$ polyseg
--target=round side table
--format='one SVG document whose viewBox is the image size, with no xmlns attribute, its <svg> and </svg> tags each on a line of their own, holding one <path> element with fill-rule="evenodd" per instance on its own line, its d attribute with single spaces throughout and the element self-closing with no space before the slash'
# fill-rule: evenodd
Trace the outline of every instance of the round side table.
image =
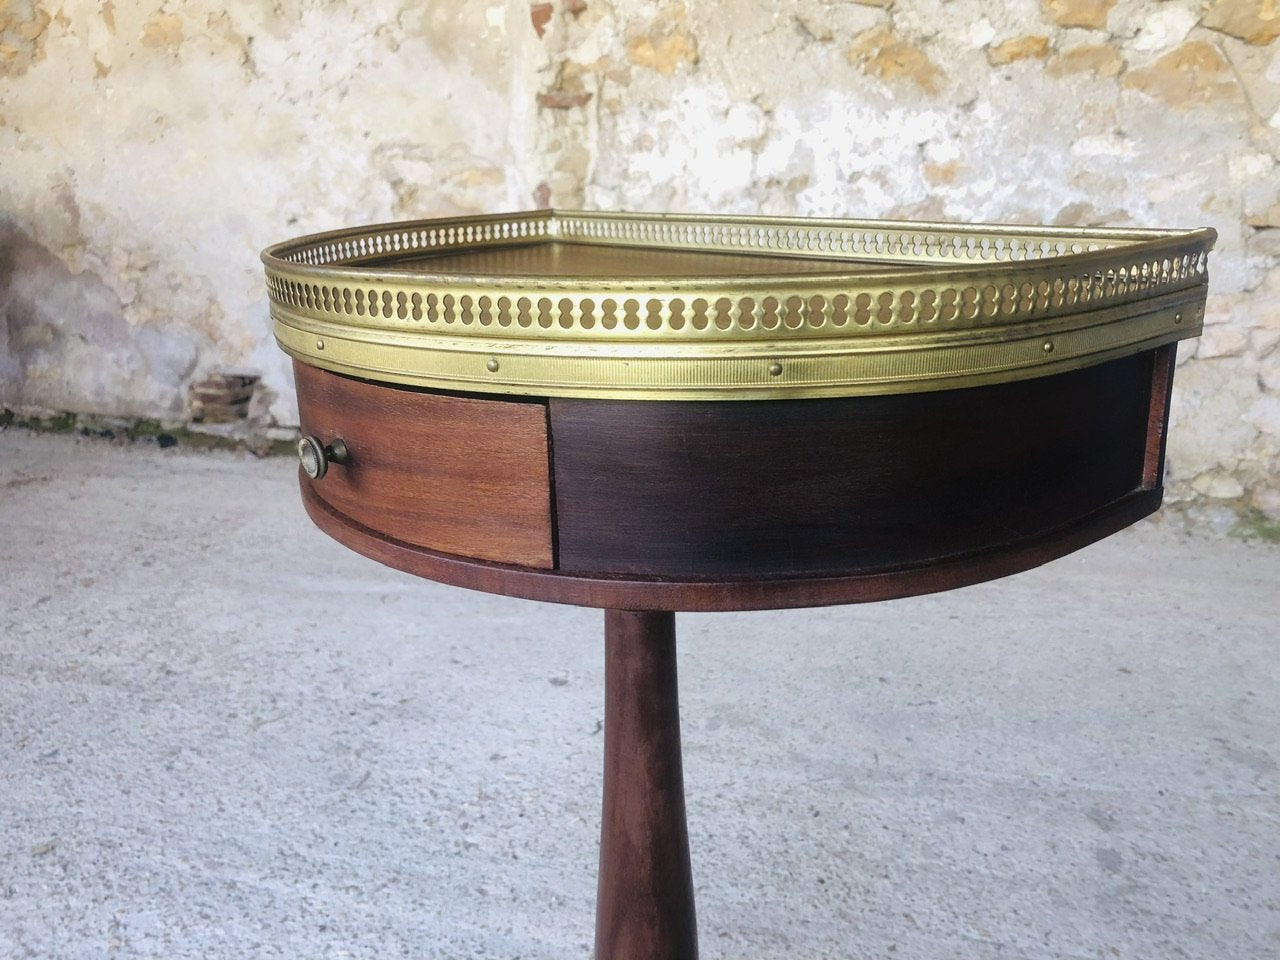
<svg viewBox="0 0 1280 960">
<path fill-rule="evenodd" d="M 1213 231 L 1102 230 L 542 211 L 356 228 L 289 241 L 263 253 L 278 343 L 293 356 L 303 435 L 300 445 L 302 500 L 315 524 L 354 551 L 415 575 L 481 591 L 606 609 L 604 793 L 596 932 L 597 960 L 692 960 L 698 952 L 681 765 L 673 612 L 761 609 L 876 601 L 964 586 L 1031 568 L 1109 535 L 1158 509 L 1176 342 L 1199 333 Z"/>
</svg>

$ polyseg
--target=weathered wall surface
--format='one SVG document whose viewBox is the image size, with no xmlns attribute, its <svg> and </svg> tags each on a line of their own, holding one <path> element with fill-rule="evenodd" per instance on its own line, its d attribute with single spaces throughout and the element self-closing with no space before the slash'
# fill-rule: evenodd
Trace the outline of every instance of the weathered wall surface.
<svg viewBox="0 0 1280 960">
<path fill-rule="evenodd" d="M 280 237 L 354 222 L 542 205 L 1157 226 L 1213 226 L 1219 230 L 1206 335 L 1182 353 L 1170 458 L 1174 494 L 1248 502 L 1280 518 L 1280 8 L 1275 0 L 917 0 L 764 4 L 735 0 L 641 3 L 570 0 L 529 3 L 173 3 L 156 7 L 10 0 L 0 11 L 0 235 L 0 402 L 108 412 L 180 415 L 184 384 L 211 365 L 253 365 L 280 396 L 271 409 L 283 423 L 293 416 L 287 371 L 270 340 L 256 250 Z"/>
<path fill-rule="evenodd" d="M 13 0 L 0 6 L 0 299 L 9 322 L 0 325 L 0 403 L 135 415 L 180 416 L 188 380 L 214 365 L 255 366 L 279 396 L 273 411 L 284 422 L 294 416 L 287 366 L 271 342 L 257 251 L 271 241 L 349 223 L 532 205 L 530 166 L 535 136 L 537 71 L 548 64 L 546 50 L 531 27 L 528 3 L 462 4 L 183 1 L 158 5 L 67 0 Z"/>
</svg>

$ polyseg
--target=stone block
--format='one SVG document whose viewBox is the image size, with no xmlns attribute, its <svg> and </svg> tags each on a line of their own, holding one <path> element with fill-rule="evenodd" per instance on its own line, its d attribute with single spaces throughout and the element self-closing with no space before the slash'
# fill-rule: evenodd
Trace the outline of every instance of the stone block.
<svg viewBox="0 0 1280 960">
<path fill-rule="evenodd" d="M 1077 27 L 1101 30 L 1106 28 L 1109 13 L 1117 0 L 1043 0 L 1044 13 L 1057 25 L 1063 27 Z"/>
<path fill-rule="evenodd" d="M 1146 67 L 1129 71 L 1122 82 L 1126 88 L 1140 91 L 1171 106 L 1184 109 L 1224 102 L 1242 102 L 1243 94 L 1230 65 L 1217 47 L 1208 42 L 1197 40 L 1183 44 Z"/>
<path fill-rule="evenodd" d="M 1106 44 L 1081 44 L 1063 51 L 1051 60 L 1046 67 L 1046 72 L 1052 76 L 1059 77 L 1086 74 L 1105 78 L 1114 77 L 1120 74 L 1124 67 L 1124 60 L 1114 48 Z"/>
<path fill-rule="evenodd" d="M 891 85 L 903 85 L 931 94 L 939 93 L 945 80 L 945 74 L 923 50 L 896 35 L 890 27 L 874 27 L 859 35 L 846 53 L 846 59 L 869 75 Z"/>
<path fill-rule="evenodd" d="M 988 61 L 992 66 L 1001 66 L 1021 60 L 1032 59 L 1046 59 L 1050 51 L 1050 42 L 1048 36 L 1038 35 L 1028 35 L 1009 39 L 989 48 L 987 53 Z"/>
<path fill-rule="evenodd" d="M 1255 45 L 1268 45 L 1280 36 L 1280 5 L 1274 0 L 1216 0 L 1205 13 L 1202 21 L 1205 26 L 1225 33 Z"/>
</svg>

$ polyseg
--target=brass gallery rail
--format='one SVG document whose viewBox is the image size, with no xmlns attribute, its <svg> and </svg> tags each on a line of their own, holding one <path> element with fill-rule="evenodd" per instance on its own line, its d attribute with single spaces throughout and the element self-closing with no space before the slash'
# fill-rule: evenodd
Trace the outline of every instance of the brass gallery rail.
<svg viewBox="0 0 1280 960">
<path fill-rule="evenodd" d="M 277 339 L 286 352 L 307 363 L 345 374 L 432 388 L 512 395 L 648 399 L 766 399 L 868 395 L 939 390 L 1021 379 L 1074 369 L 1199 334 L 1213 230 L 1186 231 L 954 225 L 895 222 L 583 213 L 551 211 L 362 227 L 307 237 L 274 246 L 263 254 Z"/>
</svg>

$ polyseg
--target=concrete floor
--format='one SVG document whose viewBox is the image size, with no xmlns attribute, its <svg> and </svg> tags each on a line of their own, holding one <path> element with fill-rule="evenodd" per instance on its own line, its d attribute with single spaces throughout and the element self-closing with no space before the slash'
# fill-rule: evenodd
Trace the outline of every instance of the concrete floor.
<svg viewBox="0 0 1280 960">
<path fill-rule="evenodd" d="M 298 503 L 292 463 L 9 432 L 0 445 L 0 958 L 588 958 L 592 934 L 602 716 L 600 613 L 498 598 L 414 580 L 347 552 L 311 528 Z M 679 617 L 687 794 L 704 958 L 991 960 L 995 958 L 1277 958 L 1280 941 L 1280 547 L 1187 536 L 1150 522 L 1034 573 L 947 594 L 857 608 Z"/>
</svg>

